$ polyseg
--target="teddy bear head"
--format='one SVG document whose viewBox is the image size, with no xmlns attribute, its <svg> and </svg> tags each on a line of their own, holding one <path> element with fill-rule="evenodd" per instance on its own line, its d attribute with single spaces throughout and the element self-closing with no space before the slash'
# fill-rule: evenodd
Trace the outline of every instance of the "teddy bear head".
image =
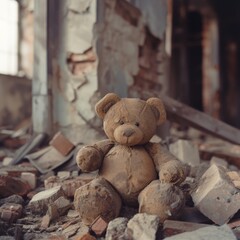
<svg viewBox="0 0 240 240">
<path fill-rule="evenodd" d="M 121 98 L 113 93 L 108 93 L 96 104 L 95 108 L 96 112 L 101 119 L 103 119 L 103 127 L 105 132 L 109 139 L 113 140 L 119 144 L 129 146 L 141 145 L 147 143 L 152 137 L 155 133 L 158 125 L 162 124 L 166 119 L 166 114 L 165 109 L 161 100 L 157 98 L 150 98 L 146 101 L 134 98 Z"/>
</svg>

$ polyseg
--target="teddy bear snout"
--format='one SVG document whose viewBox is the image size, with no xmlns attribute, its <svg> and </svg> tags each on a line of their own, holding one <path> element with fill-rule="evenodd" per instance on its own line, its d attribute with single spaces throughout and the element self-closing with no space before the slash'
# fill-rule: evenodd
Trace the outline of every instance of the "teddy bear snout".
<svg viewBox="0 0 240 240">
<path fill-rule="evenodd" d="M 127 129 L 123 132 L 123 136 L 128 137 L 130 137 L 135 131 L 132 129 Z"/>
</svg>

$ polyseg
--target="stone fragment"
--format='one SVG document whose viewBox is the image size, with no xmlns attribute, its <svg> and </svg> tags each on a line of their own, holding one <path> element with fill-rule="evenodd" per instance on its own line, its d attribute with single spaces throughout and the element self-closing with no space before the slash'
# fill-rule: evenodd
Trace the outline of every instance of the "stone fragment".
<svg viewBox="0 0 240 240">
<path fill-rule="evenodd" d="M 68 239 L 70 239 L 70 237 L 74 236 L 77 232 L 80 227 L 79 223 L 75 223 L 77 224 L 73 224 L 69 226 L 62 231 L 62 234 Z"/>
<path fill-rule="evenodd" d="M 64 196 L 64 193 L 61 187 L 62 186 L 58 186 L 44 191 L 42 191 L 33 196 L 28 206 L 29 210 L 34 213 L 44 215 L 46 212 L 48 208 L 48 205 L 52 203 L 57 199 L 62 196 Z"/>
<path fill-rule="evenodd" d="M 58 132 L 53 138 L 50 142 L 51 147 L 52 146 L 64 156 L 66 156 L 72 151 L 75 146 L 72 142 L 65 137 L 61 132 Z"/>
<path fill-rule="evenodd" d="M 127 227 L 128 219 L 123 217 L 119 217 L 109 222 L 106 233 L 105 240 L 124 240 L 125 238 L 125 231 Z"/>
<path fill-rule="evenodd" d="M 9 196 L 10 197 L 0 199 L 0 206 L 4 204 L 5 203 L 13 203 L 23 205 L 24 201 L 22 197 L 18 195 L 14 195 L 16 194 Z"/>
<path fill-rule="evenodd" d="M 163 225 L 163 235 L 164 237 L 168 237 L 181 233 L 185 232 L 189 232 L 197 230 L 197 229 L 209 226 L 210 225 L 197 223 L 187 222 L 171 220 L 166 220 Z"/>
<path fill-rule="evenodd" d="M 236 181 L 240 180 L 240 176 L 238 172 L 236 171 L 228 171 L 227 174 L 232 181 Z"/>
<path fill-rule="evenodd" d="M 75 218 L 79 217 L 79 215 L 77 211 L 75 210 L 70 209 L 67 214 L 67 217 L 71 218 Z"/>
<path fill-rule="evenodd" d="M 138 213 L 131 219 L 129 221 L 127 225 L 126 233 L 127 235 L 127 239 L 138 240 L 155 240 L 156 236 L 156 233 L 158 229 L 160 220 L 158 216 L 154 215 L 150 215 L 145 213 Z"/>
<path fill-rule="evenodd" d="M 22 205 L 13 203 L 4 203 L 0 208 L 0 218 L 4 221 L 10 223 L 14 222 L 21 217 L 22 213 Z"/>
<path fill-rule="evenodd" d="M 71 172 L 67 171 L 59 171 L 57 174 L 57 176 L 61 179 L 67 179 L 71 176 Z"/>
<path fill-rule="evenodd" d="M 36 175 L 34 173 L 28 172 L 22 172 L 21 175 L 21 179 L 22 179 L 26 182 L 28 183 L 31 188 L 31 190 L 35 189 L 36 187 Z"/>
<path fill-rule="evenodd" d="M 214 165 L 213 164 L 221 166 L 227 169 L 228 167 L 228 163 L 225 159 L 214 156 L 213 156 L 210 161 L 210 165 Z"/>
<path fill-rule="evenodd" d="M 232 217 L 240 208 L 240 191 L 235 188 L 232 182 L 226 173 L 226 171 L 221 167 L 216 165 L 212 165 L 202 176 L 199 181 L 196 189 L 191 194 L 193 201 L 195 205 L 201 212 L 215 223 L 221 225 L 228 222 Z"/>
<path fill-rule="evenodd" d="M 47 214 L 42 218 L 41 227 L 41 228 L 45 229 L 49 227 L 50 223 L 50 219 L 51 220 L 49 215 Z"/>
<path fill-rule="evenodd" d="M 215 226 L 212 226 L 201 228 L 197 230 L 191 232 L 187 232 L 175 235 L 175 236 L 164 238 L 166 240 L 210 240 L 208 239 L 215 240 L 237 240 L 237 239 L 231 229 L 226 225 L 223 225 L 219 227 Z"/>
<path fill-rule="evenodd" d="M 96 237 L 100 237 L 103 236 L 106 231 L 108 224 L 101 216 L 100 216 L 96 218 L 90 227 L 90 231 L 93 232 Z"/>
<path fill-rule="evenodd" d="M 65 214 L 68 209 L 72 207 L 71 201 L 67 199 L 63 196 L 60 197 L 52 203 L 51 202 L 48 206 L 48 214 L 51 220 L 55 219 Z"/>
<path fill-rule="evenodd" d="M 234 185 L 237 189 L 240 189 L 240 180 L 236 180 L 232 181 Z"/>
<path fill-rule="evenodd" d="M 13 158 L 11 157 L 4 157 L 3 162 L 2 160 L 2 165 L 5 166 L 11 165 L 9 164 L 12 162 Z"/>
<path fill-rule="evenodd" d="M 236 171 L 230 171 L 228 172 L 227 173 L 227 174 L 230 178 L 232 181 L 232 182 L 237 189 L 240 189 L 240 176 L 238 172 Z"/>
<path fill-rule="evenodd" d="M 185 163 L 190 165 L 191 166 L 196 166 L 200 164 L 200 160 L 198 148 L 191 142 L 187 140 L 178 139 L 175 143 L 170 144 L 169 148 L 170 152 L 174 155 L 180 160 Z"/>
</svg>

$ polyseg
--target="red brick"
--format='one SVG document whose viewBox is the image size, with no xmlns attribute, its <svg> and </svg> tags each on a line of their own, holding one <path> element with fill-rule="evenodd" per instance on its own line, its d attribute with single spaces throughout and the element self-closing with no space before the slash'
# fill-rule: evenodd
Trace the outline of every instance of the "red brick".
<svg viewBox="0 0 240 240">
<path fill-rule="evenodd" d="M 51 147 L 52 146 L 63 155 L 65 156 L 69 154 L 73 149 L 75 146 L 72 142 L 67 139 L 61 132 L 58 132 L 53 138 L 50 142 Z"/>
<path fill-rule="evenodd" d="M 108 224 L 100 215 L 97 219 L 96 217 L 96 221 L 95 219 L 90 228 L 90 229 L 97 237 L 101 237 L 106 231 Z"/>
<path fill-rule="evenodd" d="M 6 203 L 2 205 L 0 209 L 0 216 L 3 221 L 11 223 L 14 222 L 21 217 L 22 213 L 22 205 L 13 203 Z"/>
</svg>

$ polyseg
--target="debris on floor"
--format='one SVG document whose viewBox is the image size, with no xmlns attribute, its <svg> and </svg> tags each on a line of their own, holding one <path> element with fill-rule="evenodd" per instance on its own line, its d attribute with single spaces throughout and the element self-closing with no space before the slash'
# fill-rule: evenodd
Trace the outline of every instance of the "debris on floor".
<svg viewBox="0 0 240 240">
<path fill-rule="evenodd" d="M 180 186 L 185 196 L 185 206 L 180 216 L 175 219 L 169 219 L 160 224 L 159 216 L 142 213 L 138 213 L 138 208 L 123 206 L 118 217 L 109 222 L 101 215 L 87 226 L 81 219 L 77 210 L 74 206 L 74 195 L 77 189 L 90 183 L 97 176 L 97 172 L 85 173 L 80 172 L 75 161 L 76 150 L 84 145 L 84 139 L 80 142 L 72 141 L 60 131 L 50 140 L 42 136 L 35 137 L 35 143 L 29 144 L 33 140 L 25 126 L 25 131 L 0 131 L 0 234 L 7 239 L 51 239 L 90 240 L 99 239 L 103 240 L 128 239 L 138 240 L 183 239 L 240 239 L 240 146 L 228 142 L 191 128 L 184 128 L 174 123 L 171 128 L 171 137 L 163 142 L 175 156 L 188 165 L 189 170 L 187 178 Z M 154 139 L 162 140 L 155 135 Z"/>
</svg>

